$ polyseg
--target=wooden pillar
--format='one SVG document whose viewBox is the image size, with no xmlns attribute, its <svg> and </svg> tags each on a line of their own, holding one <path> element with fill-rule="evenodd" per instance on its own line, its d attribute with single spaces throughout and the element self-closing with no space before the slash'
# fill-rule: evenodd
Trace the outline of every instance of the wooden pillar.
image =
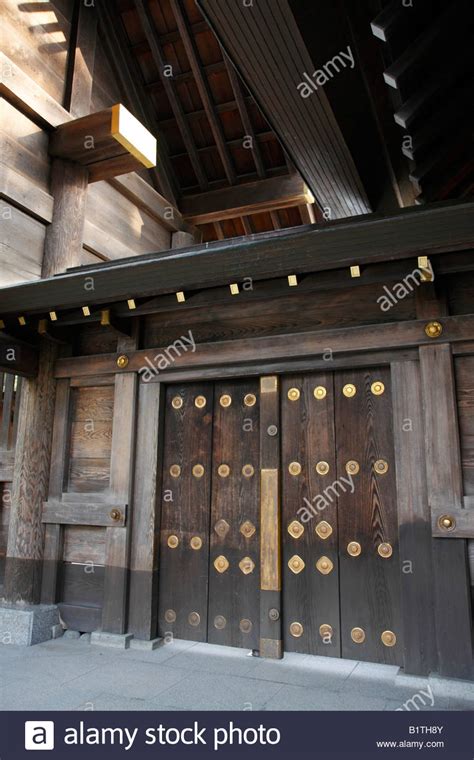
<svg viewBox="0 0 474 760">
<path fill-rule="evenodd" d="M 260 378 L 260 448 L 261 470 L 260 525 L 260 657 L 281 658 L 283 654 L 282 649 L 281 616 L 282 612 L 281 601 L 281 540 L 280 489 L 280 413 L 279 384 L 277 375 Z"/>
<path fill-rule="evenodd" d="M 427 675 L 436 667 L 436 641 L 434 625 L 434 601 L 432 547 L 430 510 L 428 501 L 424 451 L 425 447 L 420 374 L 419 363 L 412 360 L 392 363 L 392 388 L 399 530 L 399 548 L 401 577 L 401 603 L 404 649 L 404 668 L 406 673 L 417 675 Z"/>
<path fill-rule="evenodd" d="M 463 486 L 453 358 L 450 345 L 439 342 L 419 347 L 424 418 L 428 501 L 430 509 L 463 508 Z M 433 538 L 433 547 L 435 620 L 438 660 L 438 671 L 441 675 L 463 678 L 471 678 L 473 673 L 472 630 L 469 574 L 466 541 L 461 539 Z M 447 313 L 446 300 L 442 297 L 437 299 L 434 285 L 420 285 L 417 295 L 417 316 L 429 320 L 440 320 Z"/>
<path fill-rule="evenodd" d="M 132 501 L 135 438 L 137 374 L 133 372 L 116 374 L 115 382 L 110 471 L 110 492 L 113 501 L 130 505 Z M 102 629 L 107 632 L 119 634 L 125 633 L 127 625 L 127 603 L 129 579 L 130 548 L 131 544 L 130 509 L 128 509 L 126 526 L 106 527 L 104 594 L 104 601 L 102 615 Z M 132 338 L 121 338 L 118 343 L 118 352 L 123 353 L 137 348 L 137 335 Z"/>
<path fill-rule="evenodd" d="M 139 385 L 138 398 L 137 429 L 135 461 L 135 476 L 132 515 L 132 528 L 130 570 L 130 600 L 128 632 L 133 633 L 135 637 L 148 640 L 157 636 L 158 590 L 158 553 L 161 504 L 159 500 L 161 493 L 161 463 L 164 408 L 164 386 L 160 383 L 143 383 Z"/>
<path fill-rule="evenodd" d="M 42 278 L 50 277 L 71 267 L 80 265 L 82 250 L 88 180 L 88 168 L 74 162 L 54 157 L 51 168 L 51 193 L 54 197 L 53 216 L 52 222 L 46 230 L 45 247 L 42 269 Z M 64 105 L 74 117 L 81 117 L 89 114 L 91 102 L 96 42 L 97 18 L 97 10 L 94 4 L 86 4 L 81 0 L 76 1 L 68 63 L 66 94 Z"/>
<path fill-rule="evenodd" d="M 45 245 L 42 269 L 42 278 L 49 277 L 65 271 L 67 268 L 80 265 L 83 239 L 88 180 L 88 169 L 76 163 L 62 159 L 56 158 L 52 161 L 51 192 L 54 198 L 53 215 L 52 222 L 46 230 Z"/>
<path fill-rule="evenodd" d="M 13 473 L 11 512 L 5 574 L 5 598 L 11 602 L 38 603 L 40 599 L 41 575 L 43 552 L 43 526 L 41 520 L 43 502 L 47 495 L 55 398 L 55 385 L 53 370 L 57 352 L 56 346 L 45 341 L 40 351 L 38 377 L 30 379 L 24 379 L 21 392 L 15 461 Z"/>
</svg>

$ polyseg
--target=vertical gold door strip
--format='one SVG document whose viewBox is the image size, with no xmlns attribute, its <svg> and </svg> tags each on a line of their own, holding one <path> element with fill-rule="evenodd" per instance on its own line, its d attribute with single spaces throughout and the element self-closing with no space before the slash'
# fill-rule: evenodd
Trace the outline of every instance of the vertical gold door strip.
<svg viewBox="0 0 474 760">
<path fill-rule="evenodd" d="M 261 469 L 261 504 L 260 527 L 261 559 L 261 590 L 281 591 L 280 525 L 279 504 L 278 469 Z"/>
</svg>

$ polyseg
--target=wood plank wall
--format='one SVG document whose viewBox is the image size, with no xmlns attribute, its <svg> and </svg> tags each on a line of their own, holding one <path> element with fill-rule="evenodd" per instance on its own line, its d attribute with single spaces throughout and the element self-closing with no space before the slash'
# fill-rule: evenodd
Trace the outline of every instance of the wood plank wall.
<svg viewBox="0 0 474 760">
<path fill-rule="evenodd" d="M 56 0 L 46 3 L 35 0 L 30 3 L 22 3 L 18 0 L 5 0 L 0 11 L 3 44 L 2 49 L 8 59 L 30 79 L 28 111 L 5 92 L 0 101 L 0 141 L 3 147 L 0 162 L 0 208 L 4 231 L 0 253 L 0 287 L 40 277 L 46 228 L 51 221 L 53 204 L 50 183 L 49 133 L 56 124 L 44 125 L 43 105 L 50 98 L 61 107 L 65 104 L 67 75 L 74 10 L 74 0 Z M 160 198 L 150 185 L 148 173 L 144 170 L 135 175 L 134 190 L 147 201 L 140 203 L 126 195 L 122 187 L 104 181 L 89 185 L 82 262 L 86 264 L 171 248 L 171 232 L 153 212 L 150 196 Z M 100 33 L 94 64 L 91 111 L 100 110 L 121 100 L 118 86 L 100 42 Z M 2 73 L 8 81 L 8 67 L 2 66 Z"/>
</svg>

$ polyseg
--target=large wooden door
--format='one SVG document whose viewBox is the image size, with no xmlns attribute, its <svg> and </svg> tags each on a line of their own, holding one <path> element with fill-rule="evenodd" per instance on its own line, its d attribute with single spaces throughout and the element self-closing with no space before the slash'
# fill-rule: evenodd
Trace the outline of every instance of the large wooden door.
<svg viewBox="0 0 474 760">
<path fill-rule="evenodd" d="M 165 421 L 159 585 L 159 634 L 193 640 L 206 641 L 257 650 L 259 638 L 259 415 L 258 380 L 172 386 L 167 387 Z"/>
<path fill-rule="evenodd" d="M 398 530 L 390 380 L 390 371 L 384 368 L 285 377 L 282 383 L 282 482 L 284 646 L 286 650 L 403 665 L 403 653 L 400 611 L 400 566 L 398 554 Z"/>
<path fill-rule="evenodd" d="M 384 368 L 284 376 L 281 381 L 281 502 L 283 587 L 281 609 L 278 591 L 272 613 L 282 617 L 283 648 L 290 651 L 403 665 L 400 612 L 400 576 L 390 371 Z M 261 453 L 259 381 L 255 379 L 168 386 L 166 397 L 159 585 L 159 634 L 253 649 L 259 649 L 261 605 L 260 574 L 260 485 Z"/>
</svg>

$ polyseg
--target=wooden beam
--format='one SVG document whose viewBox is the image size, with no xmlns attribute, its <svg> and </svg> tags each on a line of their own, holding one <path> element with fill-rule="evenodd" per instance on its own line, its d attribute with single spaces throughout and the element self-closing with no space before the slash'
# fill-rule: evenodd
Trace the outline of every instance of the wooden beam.
<svg viewBox="0 0 474 760">
<path fill-rule="evenodd" d="M 225 239 L 225 235 L 221 224 L 219 221 L 217 221 L 213 223 L 216 234 L 218 240 L 223 240 Z"/>
<path fill-rule="evenodd" d="M 350 153 L 325 94 L 321 88 L 310 89 L 304 74 L 311 78 L 315 69 L 287 0 L 261 0 L 250 9 L 243 4 L 228 0 L 216 3 L 211 0 L 197 0 L 197 4 L 213 29 L 220 44 L 224 48 L 297 168 L 312 191 L 321 207 L 330 207 L 333 219 L 367 213 L 371 209 L 363 186 Z M 299 83 L 303 89 L 305 81 L 307 93 L 297 87 Z"/>
<path fill-rule="evenodd" d="M 68 111 L 63 107 L 15 63 L 0 51 L 0 95 L 13 105 L 36 124 L 47 130 L 54 128 L 72 118 Z"/>
<path fill-rule="evenodd" d="M 97 35 L 97 11 L 95 5 L 86 3 L 81 0 L 76 0 L 73 24 L 73 32 L 70 47 L 66 87 L 65 104 L 71 114 L 75 118 L 89 114 L 92 94 L 95 54 Z"/>
<path fill-rule="evenodd" d="M 208 76 L 225 72 L 226 69 L 224 61 L 221 60 L 204 65 L 200 64 L 205 75 Z M 173 80 L 175 84 L 194 83 L 195 79 L 193 69 L 182 72 L 173 73 Z M 163 84 L 161 78 L 160 80 L 148 82 L 145 86 L 146 90 L 150 92 L 163 92 Z M 206 115 L 205 109 L 203 109 L 203 114 Z M 186 118 L 189 116 L 186 113 Z"/>
<path fill-rule="evenodd" d="M 182 290 L 194 290 L 228 284 L 249 276 L 257 280 L 273 279 L 295 273 L 299 274 L 349 268 L 356 263 L 360 266 L 452 251 L 467 251 L 474 246 L 474 203 L 465 201 L 407 208 L 388 216 L 374 215 L 352 222 L 337 222 L 266 233 L 252 237 L 217 242 L 137 257 L 87 268 L 50 279 L 21 284 L 0 290 L 0 319 L 9 314 L 40 313 L 67 308 L 81 308 L 84 300 L 83 278 L 86 271 L 94 275 L 96 305 L 139 297 L 150 297 Z"/>
<path fill-rule="evenodd" d="M 261 178 L 266 178 L 266 172 L 258 142 L 258 138 L 255 133 L 246 102 L 240 78 L 232 63 L 224 50 L 222 50 L 227 72 L 243 125 L 245 138 L 251 138 L 252 148 L 252 155 L 255 163 L 258 176 Z"/>
<path fill-rule="evenodd" d="M 138 208 L 142 208 L 146 213 L 154 218 L 163 226 L 172 232 L 177 232 L 181 231 L 192 235 L 196 235 L 196 229 L 185 221 L 180 211 L 175 207 L 171 205 L 169 201 L 152 188 L 142 177 L 135 173 L 120 175 L 110 180 L 110 184 L 115 188 L 123 195 L 133 202 Z"/>
<path fill-rule="evenodd" d="M 33 346 L 11 337 L 0 330 L 0 372 L 6 372 L 27 377 L 32 377 L 36 376 L 38 368 L 38 349 Z"/>
<path fill-rule="evenodd" d="M 258 145 L 271 142 L 275 144 L 279 141 L 271 129 L 255 134 L 255 140 Z M 215 155 L 217 152 L 217 146 L 214 144 L 209 145 L 197 148 L 198 154 L 206 154 Z M 242 148 L 244 137 L 227 140 L 227 144 L 228 148 Z M 187 156 L 187 152 L 178 152 L 171 155 L 171 159 L 179 159 Z M 186 115 L 189 121 L 189 114 Z"/>
<path fill-rule="evenodd" d="M 50 155 L 72 161 L 95 170 L 112 158 L 125 159 L 121 171 L 109 174 L 103 173 L 102 179 L 121 173 L 126 173 L 142 167 L 150 168 L 156 165 L 157 140 L 122 104 L 118 103 L 108 108 L 68 122 L 58 127 L 50 139 L 49 150 Z"/>
<path fill-rule="evenodd" d="M 164 88 L 172 109 L 184 143 L 188 152 L 191 163 L 199 185 L 203 189 L 207 188 L 208 182 L 198 154 L 196 150 L 195 141 L 190 129 L 180 100 L 175 90 L 173 78 L 166 76 L 164 69 L 165 64 L 161 47 L 158 40 L 155 26 L 149 9 L 142 0 L 135 0 L 135 4 L 142 27 L 150 48 L 155 65 L 160 74 Z"/>
<path fill-rule="evenodd" d="M 6 164 L 0 161 L 0 199 L 4 199 L 8 202 L 32 216 L 40 221 L 49 223 L 52 221 L 53 205 L 54 200 L 52 196 L 30 181 L 22 174 Z"/>
<path fill-rule="evenodd" d="M 117 77 L 120 89 L 125 103 L 130 105 L 130 109 L 150 130 L 154 132 L 155 116 L 145 90 L 141 84 L 142 78 L 136 62 L 131 55 L 128 48 L 129 42 L 122 25 L 121 18 L 117 16 L 117 10 L 112 0 L 104 0 L 96 5 L 99 14 L 101 37 L 104 42 L 108 59 Z M 154 183 L 164 197 L 176 206 L 176 198 L 178 187 L 170 161 L 163 136 L 160 135 L 158 143 L 158 161 L 159 169 L 151 169 L 150 173 Z"/>
<path fill-rule="evenodd" d="M 240 218 L 244 231 L 246 235 L 252 235 L 254 231 L 252 227 L 251 220 L 249 217 L 244 216 Z"/>
<path fill-rule="evenodd" d="M 173 31 L 164 33 L 158 35 L 161 45 L 179 42 L 181 39 L 178 29 Z M 132 54 L 140 56 L 150 51 L 147 41 L 141 41 L 131 45 Z M 210 32 L 208 24 L 204 21 L 200 20 L 191 24 L 191 30 L 193 35 L 200 34 L 204 32 Z"/>
<path fill-rule="evenodd" d="M 171 378 L 174 372 L 195 368 L 203 368 L 226 364 L 234 366 L 258 364 L 267 361 L 288 361 L 305 357 L 322 355 L 329 344 L 335 356 L 339 354 L 355 354 L 369 351 L 407 348 L 433 344 L 433 339 L 428 337 L 425 331 L 427 321 L 423 319 L 385 323 L 349 328 L 313 331 L 302 334 L 281 334 L 268 337 L 257 337 L 252 340 L 240 339 L 199 344 L 196 351 L 183 352 L 169 369 L 156 372 L 146 368 L 155 366 L 153 357 L 160 356 L 167 347 L 150 348 L 134 351 L 128 354 L 129 362 L 123 372 L 138 372 L 143 379 L 150 382 Z M 111 373 L 116 365 L 116 354 L 103 354 L 102 355 L 59 359 L 56 366 L 56 377 L 76 377 Z M 442 318 L 443 342 L 457 343 L 470 339 L 474 333 L 474 314 Z"/>
<path fill-rule="evenodd" d="M 215 190 L 192 196 L 183 196 L 181 204 L 181 211 L 189 223 L 200 224 L 210 223 L 238 216 L 245 216 L 251 214 L 268 212 L 301 204 L 312 203 L 314 199 L 304 182 L 299 175 L 295 174 L 291 176 L 286 175 L 234 186 L 220 190 Z"/>
<path fill-rule="evenodd" d="M 170 0 L 171 9 L 175 17 L 186 53 L 210 126 L 224 169 L 227 178 L 230 184 L 236 184 L 236 175 L 230 154 L 227 147 L 222 125 L 216 114 L 211 92 L 208 82 L 203 73 L 199 59 L 199 55 L 194 38 L 190 29 L 185 10 L 183 10 L 180 0 Z"/>
<path fill-rule="evenodd" d="M 81 525 L 105 527 L 123 527 L 126 522 L 128 505 L 112 499 L 108 502 L 95 502 L 90 494 L 86 500 L 83 496 L 82 501 L 67 501 L 67 494 L 63 494 L 61 499 L 49 499 L 43 504 L 42 522 L 55 525 Z M 111 514 L 112 509 L 117 509 L 120 515 L 117 519 L 112 519 Z"/>
</svg>

